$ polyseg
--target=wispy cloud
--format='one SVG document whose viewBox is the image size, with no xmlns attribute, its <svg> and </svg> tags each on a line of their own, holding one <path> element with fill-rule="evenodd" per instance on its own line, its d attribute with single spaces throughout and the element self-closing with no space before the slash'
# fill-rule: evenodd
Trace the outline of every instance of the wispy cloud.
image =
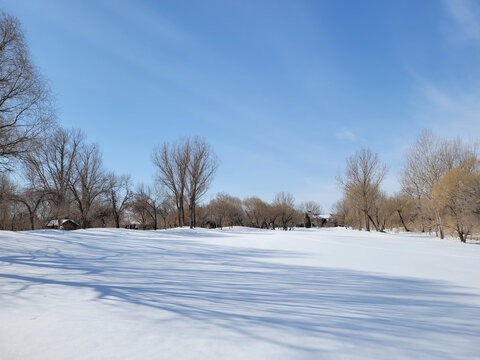
<svg viewBox="0 0 480 360">
<path fill-rule="evenodd" d="M 416 119 L 420 126 L 431 128 L 440 135 L 449 137 L 452 136 L 458 136 L 475 139 L 480 135 L 480 89 L 469 91 L 463 91 L 447 89 L 441 87 L 432 82 L 417 79 L 415 87 L 415 92 L 417 99 L 417 112 Z"/>
<path fill-rule="evenodd" d="M 445 0 L 446 7 L 452 17 L 463 32 L 468 36 L 476 40 L 480 40 L 480 3 L 469 0 Z"/>
<path fill-rule="evenodd" d="M 350 130 L 345 127 L 344 127 L 339 130 L 339 131 L 335 133 L 335 137 L 338 139 L 345 141 L 352 142 L 356 142 L 357 140 L 357 136 Z"/>
</svg>

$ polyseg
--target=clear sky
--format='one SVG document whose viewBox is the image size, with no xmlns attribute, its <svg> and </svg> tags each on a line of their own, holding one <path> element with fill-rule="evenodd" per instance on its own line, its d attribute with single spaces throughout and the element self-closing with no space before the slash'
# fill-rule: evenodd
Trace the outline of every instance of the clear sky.
<svg viewBox="0 0 480 360">
<path fill-rule="evenodd" d="M 55 94 L 59 121 L 63 126 L 83 129 L 89 140 L 100 143 L 107 169 L 131 174 L 135 182 L 151 183 L 154 171 L 150 156 L 154 145 L 189 135 L 202 135 L 211 144 L 222 162 L 208 198 L 221 190 L 240 197 L 256 195 L 270 201 L 278 191 L 290 191 L 298 201 L 316 200 L 327 210 L 341 195 L 334 180 L 349 155 L 366 146 L 379 153 L 390 169 L 384 188 L 390 192 L 399 189 L 397 179 L 405 150 L 423 128 L 431 128 L 438 136 L 461 136 L 471 140 L 480 137 L 480 2 L 464 0 L 358 1 L 354 0 L 270 1 L 130 1 L 0 0 L 3 10 L 18 17 L 23 25 L 33 58 Z"/>
</svg>

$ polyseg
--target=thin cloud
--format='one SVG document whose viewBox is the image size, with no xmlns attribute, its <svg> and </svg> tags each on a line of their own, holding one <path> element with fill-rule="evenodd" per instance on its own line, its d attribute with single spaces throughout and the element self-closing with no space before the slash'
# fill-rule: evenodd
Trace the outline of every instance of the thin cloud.
<svg viewBox="0 0 480 360">
<path fill-rule="evenodd" d="M 460 28 L 466 35 L 476 40 L 480 39 L 480 5 L 470 0 L 445 0 L 446 7 L 448 11 L 457 24 Z"/>
<path fill-rule="evenodd" d="M 339 131 L 335 133 L 335 137 L 338 139 L 350 142 L 356 142 L 357 140 L 357 138 L 355 134 L 350 130 L 344 127 Z"/>
<path fill-rule="evenodd" d="M 416 83 L 415 92 L 418 97 L 418 105 L 416 119 L 419 124 L 423 127 L 428 127 L 433 129 L 440 135 L 447 136 L 478 137 L 480 133 L 480 90 L 467 92 L 461 91 L 448 91 L 431 82 L 423 81 Z"/>
</svg>

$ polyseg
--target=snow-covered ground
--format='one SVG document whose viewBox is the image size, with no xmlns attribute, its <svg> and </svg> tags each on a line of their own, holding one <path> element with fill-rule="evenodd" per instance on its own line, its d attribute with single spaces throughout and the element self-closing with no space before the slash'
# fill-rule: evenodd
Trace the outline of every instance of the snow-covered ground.
<svg viewBox="0 0 480 360">
<path fill-rule="evenodd" d="M 412 234 L 378 234 L 339 229 L 313 229 L 282 232 L 237 228 L 230 230 L 177 229 L 165 231 L 146 231 L 98 229 L 67 232 L 51 230 L 17 233 L 0 231 L 0 359 L 310 359 L 480 359 L 480 246 Z"/>
</svg>

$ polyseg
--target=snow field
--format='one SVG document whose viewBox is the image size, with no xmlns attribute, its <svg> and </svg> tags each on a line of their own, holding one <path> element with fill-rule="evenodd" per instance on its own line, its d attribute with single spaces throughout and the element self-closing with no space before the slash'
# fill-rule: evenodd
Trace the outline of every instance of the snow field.
<svg viewBox="0 0 480 360">
<path fill-rule="evenodd" d="M 285 232 L 235 228 L 222 230 L 176 229 L 164 231 L 140 231 L 116 229 L 93 229 L 68 232 L 51 230 L 15 233 L 0 231 L 0 359 L 197 359 L 202 358 L 257 359 L 478 359 L 480 355 L 480 246 L 412 234 L 379 234 L 340 229 L 305 229 Z"/>
</svg>

